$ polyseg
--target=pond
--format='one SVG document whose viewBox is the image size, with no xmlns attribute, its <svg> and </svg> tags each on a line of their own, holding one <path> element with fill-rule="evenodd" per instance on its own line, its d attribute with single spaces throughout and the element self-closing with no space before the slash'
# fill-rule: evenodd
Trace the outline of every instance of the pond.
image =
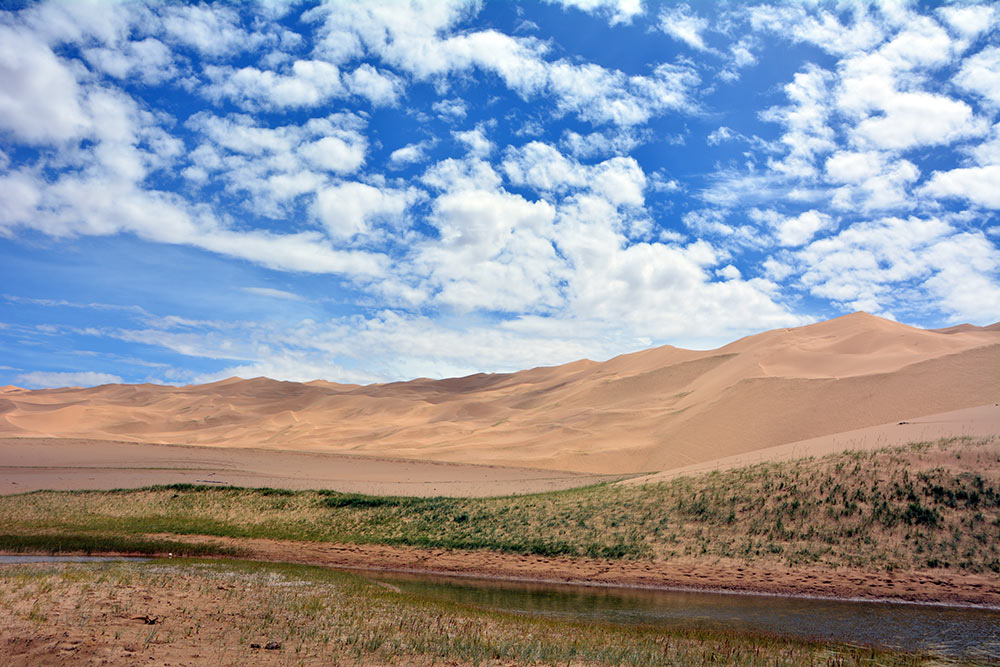
<svg viewBox="0 0 1000 667">
<path fill-rule="evenodd" d="M 426 575 L 380 574 L 372 578 L 393 585 L 410 594 L 481 608 L 579 621 L 656 625 L 674 628 L 707 628 L 754 632 L 931 653 L 956 658 L 1000 660 L 1000 610 L 978 608 L 738 594 L 610 588 L 465 579 Z"/>
</svg>

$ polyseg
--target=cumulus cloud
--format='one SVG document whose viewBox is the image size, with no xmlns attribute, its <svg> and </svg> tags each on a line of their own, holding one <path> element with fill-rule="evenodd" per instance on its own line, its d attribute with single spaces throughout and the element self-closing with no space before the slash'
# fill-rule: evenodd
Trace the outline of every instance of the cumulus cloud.
<svg viewBox="0 0 1000 667">
<path fill-rule="evenodd" d="M 606 201 L 615 205 L 641 206 L 644 202 L 645 174 L 633 158 L 613 158 L 589 167 L 567 157 L 553 146 L 539 142 L 530 142 L 519 148 L 511 148 L 506 152 L 503 167 L 508 178 L 514 185 L 530 187 L 542 193 L 559 193 L 574 189 L 586 188 L 599 195 Z"/>
<path fill-rule="evenodd" d="M 659 27 L 667 34 L 683 42 L 694 49 L 703 51 L 709 50 L 701 34 L 708 28 L 708 20 L 691 13 L 691 7 L 686 4 L 682 4 L 664 11 L 659 16 Z"/>
<path fill-rule="evenodd" d="M 366 235 L 372 233 L 372 224 L 378 220 L 401 220 L 409 205 L 415 198 L 415 193 L 390 189 L 382 189 L 358 182 L 346 182 L 321 190 L 317 195 L 314 208 L 315 214 L 324 225 L 330 235 L 335 238 L 348 238 L 358 235 Z"/>
<path fill-rule="evenodd" d="M 79 138 L 90 129 L 90 118 L 86 111 L 86 98 L 73 73 L 53 52 L 49 46 L 27 30 L 0 24 L 0 130 L 11 133 L 17 140 L 29 143 L 59 142 Z"/>
<path fill-rule="evenodd" d="M 990 166 L 963 168 L 934 172 L 930 180 L 922 189 L 924 193 L 936 197 L 960 197 L 987 208 L 1000 209 L 1000 189 L 997 184 L 1000 183 L 1000 165 L 988 165 Z"/>
<path fill-rule="evenodd" d="M 561 5 L 565 8 L 573 8 L 593 14 L 600 14 L 606 16 L 612 25 L 631 23 L 635 18 L 644 12 L 642 0 L 544 0 L 549 3 Z"/>
<path fill-rule="evenodd" d="M 1000 106 L 1000 47 L 988 47 L 964 61 L 960 70 L 954 80 L 956 84 L 963 89 L 976 93 L 994 106 Z"/>
<path fill-rule="evenodd" d="M 463 100 L 455 98 L 453 99 L 440 100 L 432 104 L 432 109 L 440 115 L 446 118 L 454 120 L 461 120 L 465 118 L 468 112 L 467 106 Z"/>
<path fill-rule="evenodd" d="M 309 143 L 301 145 L 299 152 L 309 163 L 318 168 L 341 174 L 346 174 L 355 172 L 364 164 L 366 151 L 366 138 L 356 131 L 335 130 L 333 134 L 321 138 Z"/>
<path fill-rule="evenodd" d="M 981 323 L 993 316 L 1000 305 L 1000 286 L 990 278 L 1000 266 L 1000 251 L 980 233 L 959 232 L 947 222 L 936 218 L 893 218 L 857 223 L 831 237 L 815 241 L 795 256 L 804 268 L 800 279 L 814 295 L 831 299 L 855 309 L 873 312 L 912 310 L 934 306 L 958 319 Z M 969 285 L 977 285 L 976 298 L 968 298 Z"/>
<path fill-rule="evenodd" d="M 479 124 L 474 129 L 465 131 L 456 131 L 452 133 L 453 137 L 466 146 L 470 156 L 481 158 L 487 157 L 492 153 L 495 148 L 495 144 L 486 137 L 485 125 Z"/>
<path fill-rule="evenodd" d="M 389 167 L 397 169 L 402 168 L 410 164 L 427 161 L 427 151 L 432 147 L 434 142 L 428 140 L 412 143 L 392 151 L 389 157 Z"/>
<path fill-rule="evenodd" d="M 773 210 L 755 210 L 751 212 L 751 217 L 757 221 L 771 226 L 775 231 L 779 245 L 786 247 L 796 247 L 808 243 L 818 232 L 835 227 L 835 221 L 828 214 L 815 210 L 806 211 L 796 216 L 784 216 Z"/>
<path fill-rule="evenodd" d="M 444 36 L 450 28 L 474 11 L 474 4 L 466 2 L 436 2 L 402 5 L 395 2 L 368 2 L 355 5 L 341 5 L 317 8 L 314 13 L 325 20 L 318 49 L 332 62 L 341 62 L 364 53 L 374 54 L 387 64 L 423 80 L 479 69 L 496 75 L 512 90 L 526 99 L 552 97 L 560 114 L 572 113 L 589 122 L 628 125 L 642 124 L 665 112 L 693 109 L 689 94 L 700 78 L 691 66 L 676 64 L 660 64 L 648 75 L 630 75 L 594 64 L 546 59 L 548 48 L 538 40 L 526 37 L 513 37 L 494 30 L 479 30 Z"/>
<path fill-rule="evenodd" d="M 218 57 L 256 48 L 263 40 L 262 35 L 244 30 L 238 13 L 235 9 L 202 4 L 196 5 L 167 5 L 162 17 L 163 29 L 168 39 L 191 48 L 206 56 Z"/>
</svg>

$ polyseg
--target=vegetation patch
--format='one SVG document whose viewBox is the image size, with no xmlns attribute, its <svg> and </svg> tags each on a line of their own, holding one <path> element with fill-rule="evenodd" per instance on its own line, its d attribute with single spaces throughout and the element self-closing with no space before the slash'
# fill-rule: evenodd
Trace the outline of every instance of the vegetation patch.
<svg viewBox="0 0 1000 667">
<path fill-rule="evenodd" d="M 997 571 L 1000 555 L 1000 441 L 955 439 L 936 443 L 757 465 L 643 485 L 608 484 L 551 493 L 497 498 L 431 498 L 385 497 L 328 492 L 178 485 L 106 492 L 41 492 L 0 498 L 0 522 L 10 534 L 113 536 L 154 534 L 199 535 L 490 550 L 526 554 L 632 559 L 715 556 L 748 560 L 886 569 L 954 568 L 976 572 Z"/>
</svg>

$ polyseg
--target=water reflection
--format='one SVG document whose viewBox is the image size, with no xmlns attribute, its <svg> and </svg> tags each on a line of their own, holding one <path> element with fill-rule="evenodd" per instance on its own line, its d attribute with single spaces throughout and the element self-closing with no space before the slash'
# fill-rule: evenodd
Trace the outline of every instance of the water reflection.
<svg viewBox="0 0 1000 667">
<path fill-rule="evenodd" d="M 1000 612 L 992 610 L 871 602 L 849 602 L 768 596 L 601 588 L 457 579 L 443 577 L 404 575 L 378 575 L 379 580 L 391 583 L 410 594 L 484 608 L 574 620 L 628 624 L 637 623 L 674 627 L 741 630 L 916 651 L 928 651 L 952 657 L 1000 660 Z"/>
</svg>

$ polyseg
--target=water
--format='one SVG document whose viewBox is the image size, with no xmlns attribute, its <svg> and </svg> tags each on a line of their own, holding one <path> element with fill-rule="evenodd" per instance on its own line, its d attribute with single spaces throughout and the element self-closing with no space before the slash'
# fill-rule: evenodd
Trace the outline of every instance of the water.
<svg viewBox="0 0 1000 667">
<path fill-rule="evenodd" d="M 767 633 L 774 635 L 827 640 L 835 642 L 933 653 L 949 657 L 1000 660 L 1000 610 L 873 602 L 855 602 L 769 596 L 605 588 L 457 579 L 446 577 L 380 574 L 376 579 L 396 586 L 405 592 L 480 608 L 580 621 L 654 625 L 673 628 L 705 628 Z"/>
<path fill-rule="evenodd" d="M 110 556 L 103 556 L 37 555 L 18 554 L 16 555 L 0 555 L 0 564 L 52 563 L 64 563 L 68 562 L 77 563 L 104 562 L 115 562 L 119 561 L 142 562 L 151 560 L 150 558 L 138 557 Z"/>
</svg>

